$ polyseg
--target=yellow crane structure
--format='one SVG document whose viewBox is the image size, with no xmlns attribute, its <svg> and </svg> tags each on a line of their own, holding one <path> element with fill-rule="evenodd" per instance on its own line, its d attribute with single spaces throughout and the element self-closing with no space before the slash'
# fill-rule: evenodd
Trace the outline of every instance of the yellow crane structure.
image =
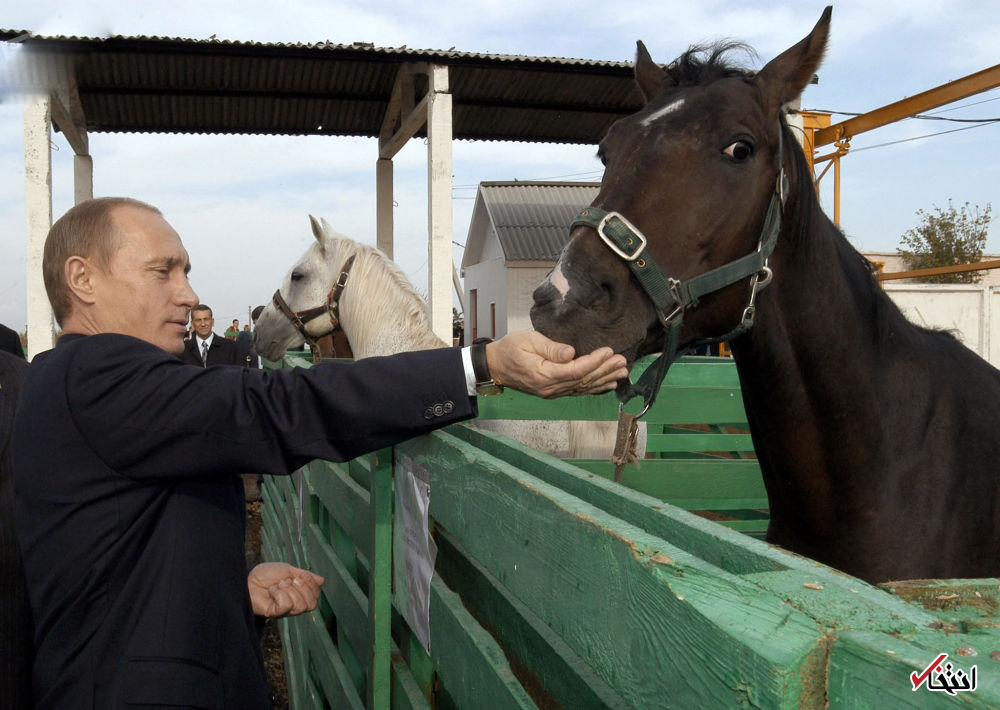
<svg viewBox="0 0 1000 710">
<path fill-rule="evenodd" d="M 851 139 L 859 134 L 971 96 L 1000 86 L 1000 64 L 994 66 L 860 115 L 831 125 L 831 114 L 812 111 L 800 111 L 804 124 L 804 151 L 811 164 L 814 174 L 818 164 L 825 162 L 829 163 L 814 181 L 818 189 L 819 182 L 832 165 L 834 172 L 834 222 L 840 226 L 840 159 L 849 152 Z M 817 150 L 832 144 L 833 150 L 822 155 L 816 155 Z"/>
</svg>

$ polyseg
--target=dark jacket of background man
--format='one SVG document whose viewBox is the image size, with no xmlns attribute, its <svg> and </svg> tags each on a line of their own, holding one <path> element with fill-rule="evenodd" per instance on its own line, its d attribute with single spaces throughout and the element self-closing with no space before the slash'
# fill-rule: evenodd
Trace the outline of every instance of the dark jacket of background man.
<svg viewBox="0 0 1000 710">
<path fill-rule="evenodd" d="M 332 363 L 272 373 L 233 367 L 193 368 L 149 342 L 118 334 L 63 335 L 54 350 L 37 355 L 29 371 L 11 442 L 17 495 L 16 520 L 38 636 L 34 688 L 39 708 L 115 708 L 136 705 L 262 710 L 270 704 L 251 608 L 243 548 L 245 507 L 240 472 L 288 474 L 315 458 L 340 462 L 476 414 L 459 349 L 440 349 L 367 359 L 351 365 Z"/>
<path fill-rule="evenodd" d="M 26 710 L 31 707 L 31 664 L 33 641 L 33 629 L 22 564 L 14 528 L 13 476 L 9 442 L 18 395 L 29 365 L 23 357 L 0 351 L 0 708 L 7 710 Z"/>
<path fill-rule="evenodd" d="M 222 364 L 237 365 L 243 365 L 246 363 L 241 360 L 238 347 L 235 341 L 229 340 L 214 333 L 208 351 L 207 366 Z M 185 341 L 185 349 L 180 357 L 183 362 L 199 366 L 203 366 L 200 350 L 200 341 L 196 336 L 192 336 L 189 340 Z"/>
<path fill-rule="evenodd" d="M 20 338 L 17 332 L 0 323 L 0 351 L 5 351 L 18 356 L 24 359 L 25 357 Z"/>
</svg>

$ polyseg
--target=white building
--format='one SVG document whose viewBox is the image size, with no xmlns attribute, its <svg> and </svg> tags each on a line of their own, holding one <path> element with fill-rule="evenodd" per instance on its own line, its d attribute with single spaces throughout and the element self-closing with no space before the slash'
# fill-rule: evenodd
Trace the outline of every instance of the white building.
<svg viewBox="0 0 1000 710">
<path fill-rule="evenodd" d="M 599 190 L 599 183 L 485 182 L 479 185 L 462 263 L 465 295 L 465 340 L 467 344 L 477 337 L 498 338 L 511 331 L 531 328 L 529 313 L 533 291 L 553 267 L 561 250 L 568 240 L 569 226 L 578 213 L 592 202 Z"/>
</svg>

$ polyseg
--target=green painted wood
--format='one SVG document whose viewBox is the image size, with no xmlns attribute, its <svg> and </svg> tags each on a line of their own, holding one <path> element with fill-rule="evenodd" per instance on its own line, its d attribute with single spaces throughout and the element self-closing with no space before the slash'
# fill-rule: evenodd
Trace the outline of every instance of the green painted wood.
<svg viewBox="0 0 1000 710">
<path fill-rule="evenodd" d="M 763 590 L 747 590 L 745 582 L 694 557 L 680 549 L 442 432 L 399 446 L 407 455 L 420 457 L 432 474 L 431 515 L 521 601 L 528 606 L 632 706 L 646 707 L 732 707 L 750 698 L 767 707 L 798 707 L 798 698 L 817 681 L 813 667 L 823 633 L 810 618 Z"/>
<path fill-rule="evenodd" d="M 436 669 L 446 692 L 459 708 L 479 708 L 488 707 L 492 710 L 532 710 L 537 707 L 517 680 L 502 651 L 491 636 L 480 626 L 464 607 L 460 598 L 435 575 L 431 582 L 430 613 L 432 646 L 431 653 Z"/>
<path fill-rule="evenodd" d="M 371 522 L 368 490 L 356 482 L 348 473 L 344 464 L 323 463 L 311 469 L 308 480 L 312 491 L 322 502 L 325 508 L 349 536 L 354 545 L 366 550 L 368 546 Z"/>
<path fill-rule="evenodd" d="M 754 452 L 752 440 L 750 434 L 706 433 L 647 433 L 647 452 L 738 452 L 745 451 Z"/>
<path fill-rule="evenodd" d="M 1000 579 L 911 580 L 888 582 L 878 587 L 910 603 L 918 605 L 950 624 L 957 630 L 968 631 L 980 627 L 993 628 L 1000 627 Z"/>
<path fill-rule="evenodd" d="M 301 698 L 304 694 L 304 674 L 305 664 L 300 656 L 304 652 L 298 642 L 291 619 L 286 618 L 278 620 L 278 629 L 282 645 L 282 654 L 285 670 L 287 690 L 291 704 L 295 704 L 297 699 Z"/>
<path fill-rule="evenodd" d="M 445 430 L 450 434 L 517 467 L 530 471 L 539 478 L 654 535 L 667 539 L 709 563 L 736 574 L 774 570 L 802 564 L 801 558 L 763 544 L 748 544 L 745 537 L 669 505 L 658 499 L 628 489 L 550 456 L 525 447 L 505 437 L 464 425 L 455 425 Z"/>
<path fill-rule="evenodd" d="M 421 690 L 408 666 L 397 650 L 392 659 L 392 679 L 391 710 L 430 710 L 431 707 Z"/>
<path fill-rule="evenodd" d="M 677 461 L 662 459 L 641 460 L 639 468 L 629 464 L 624 469 L 621 483 L 626 487 L 660 499 L 706 498 L 757 498 L 766 500 L 766 492 L 757 460 L 689 459 Z M 579 459 L 569 461 L 577 466 L 607 479 L 613 479 L 615 466 L 606 460 Z"/>
<path fill-rule="evenodd" d="M 828 695 L 831 710 L 846 708 L 911 708 L 919 710 L 937 708 L 1000 708 L 1000 663 L 990 657 L 991 650 L 1000 648 L 996 634 L 966 635 L 927 631 L 901 638 L 891 635 L 858 630 L 839 633 L 830 651 Z M 958 692 L 953 696 L 941 691 L 933 692 L 926 690 L 926 684 L 914 692 L 909 676 L 913 672 L 921 673 L 940 653 L 949 653 L 949 660 L 968 673 L 973 665 L 977 665 L 977 688 L 975 692 Z M 963 645 L 979 649 L 976 657 L 961 656 L 956 653 Z"/>
<path fill-rule="evenodd" d="M 332 707 L 354 710 L 364 710 L 365 704 L 356 689 L 352 678 L 325 628 L 323 621 L 316 612 L 297 617 L 302 629 L 304 646 L 310 655 L 311 661 L 309 665 L 313 675 L 322 690 L 323 696 Z"/>
<path fill-rule="evenodd" d="M 442 580 L 461 597 L 463 603 L 477 621 L 495 637 L 509 660 L 517 677 L 540 707 L 562 707 L 577 710 L 630 707 L 621 697 L 593 672 L 591 668 L 527 607 L 502 586 L 492 574 L 469 556 L 463 548 L 447 533 L 440 530 L 437 539 L 439 547 L 437 568 Z"/>
<path fill-rule="evenodd" d="M 368 659 L 371 654 L 371 641 L 367 619 L 368 605 L 367 598 L 332 547 L 321 536 L 317 526 L 310 526 L 308 531 L 310 554 L 309 568 L 326 579 L 322 589 L 322 594 L 329 604 L 337 621 L 338 629 L 343 631 L 353 648 L 356 656 L 360 659 Z"/>
<path fill-rule="evenodd" d="M 388 708 L 390 701 L 392 684 L 391 671 L 392 572 L 393 518 L 393 459 L 391 449 L 384 449 L 376 454 L 369 484 L 372 525 L 370 529 L 369 545 L 371 566 L 369 572 L 370 581 L 367 613 L 369 625 L 368 633 L 371 652 L 368 661 L 368 685 L 367 708 Z"/>
</svg>

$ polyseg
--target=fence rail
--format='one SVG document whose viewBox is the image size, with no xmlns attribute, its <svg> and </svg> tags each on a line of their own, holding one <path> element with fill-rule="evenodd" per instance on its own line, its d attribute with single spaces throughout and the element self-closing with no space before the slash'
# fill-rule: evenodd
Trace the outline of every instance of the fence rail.
<svg viewBox="0 0 1000 710">
<path fill-rule="evenodd" d="M 301 472 L 302 507 L 294 477 L 274 477 L 265 482 L 265 555 L 309 566 L 327 578 L 318 611 L 280 623 L 293 707 L 415 708 L 904 707 L 1000 707 L 1000 663 L 990 655 L 1000 647 L 995 611 L 1000 604 L 999 580 L 950 580 L 880 589 L 677 508 L 659 498 L 615 484 L 602 475 L 528 449 L 501 436 L 462 424 L 341 465 L 315 461 Z M 417 468 L 430 482 L 429 519 L 437 546 L 436 571 L 428 589 L 430 654 L 419 641 L 413 611 L 400 601 L 400 589 L 413 583 L 392 566 L 404 554 L 398 538 L 393 551 L 393 481 Z M 684 411 L 670 414 L 673 397 L 700 407 L 696 390 L 736 376 L 714 362 L 674 368 L 652 416 L 669 426 L 703 424 Z M 515 399 L 509 402 L 485 400 L 486 416 L 503 409 L 512 418 L 607 418 L 609 403 L 596 398 L 544 402 Z M 954 694 L 911 689 L 910 672 L 921 673 L 941 652 L 966 671 L 978 664 L 978 689 Z M 700 448 L 705 443 L 688 432 L 663 436 L 683 436 Z M 679 462 L 668 457 L 646 460 L 642 465 Z M 723 464 L 742 469 L 748 462 L 730 458 Z M 656 454 L 693 453 L 666 446 Z"/>
</svg>

